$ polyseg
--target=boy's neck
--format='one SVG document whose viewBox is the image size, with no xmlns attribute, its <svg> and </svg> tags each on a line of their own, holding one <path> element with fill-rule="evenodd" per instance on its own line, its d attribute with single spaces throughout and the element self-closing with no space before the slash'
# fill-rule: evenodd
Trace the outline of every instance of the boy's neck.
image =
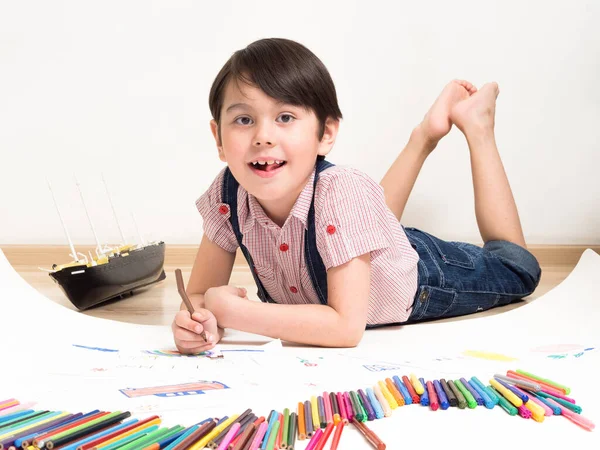
<svg viewBox="0 0 600 450">
<path fill-rule="evenodd" d="M 290 215 L 293 208 L 302 192 L 311 178 L 313 172 L 311 172 L 305 182 L 300 185 L 296 192 L 290 193 L 284 198 L 272 200 L 264 200 L 256 198 L 266 215 L 277 225 L 282 228 Z"/>
</svg>

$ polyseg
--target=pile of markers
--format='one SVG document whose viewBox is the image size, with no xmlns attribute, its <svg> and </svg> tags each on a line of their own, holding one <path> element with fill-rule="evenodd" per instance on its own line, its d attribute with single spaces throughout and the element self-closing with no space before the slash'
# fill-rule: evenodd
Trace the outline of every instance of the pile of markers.
<svg viewBox="0 0 600 450">
<path fill-rule="evenodd" d="M 188 427 L 181 426 L 161 427 L 161 419 L 157 415 L 142 419 L 131 418 L 129 412 L 95 411 L 71 414 L 66 412 L 30 409 L 34 404 L 21 404 L 15 399 L 0 401 L 0 450 L 21 448 L 25 450 L 52 449 L 69 450 L 163 450 L 198 450 L 206 448 L 220 450 L 294 450 L 297 440 L 308 440 L 305 450 L 322 450 L 332 435 L 330 449 L 336 450 L 345 425 L 351 423 L 364 437 L 373 448 L 384 450 L 387 446 L 365 423 L 390 416 L 393 410 L 404 405 L 419 404 L 435 411 L 452 407 L 473 409 L 480 405 L 492 410 L 497 404 L 509 414 L 542 422 L 546 416 L 561 415 L 590 432 L 596 426 L 581 415 L 581 407 L 569 396 L 570 388 L 524 371 L 517 370 L 494 376 L 486 387 L 476 376 L 469 379 L 426 381 L 413 375 L 387 378 L 364 390 L 324 393 L 297 404 L 297 411 L 292 412 L 287 408 L 280 413 L 274 410 L 266 417 L 257 417 L 250 408 L 240 414 L 219 418 L 210 418 Z"/>
</svg>

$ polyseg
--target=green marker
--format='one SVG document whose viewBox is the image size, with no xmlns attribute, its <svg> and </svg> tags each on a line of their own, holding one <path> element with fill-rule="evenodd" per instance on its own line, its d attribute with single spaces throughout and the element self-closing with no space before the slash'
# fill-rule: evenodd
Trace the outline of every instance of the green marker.
<svg viewBox="0 0 600 450">
<path fill-rule="evenodd" d="M 290 424 L 289 417 L 290 413 L 288 408 L 285 408 L 283 412 L 283 426 L 281 444 L 282 448 L 286 448 L 288 444 L 288 440 Z"/>
<path fill-rule="evenodd" d="M 360 408 L 363 418 L 362 422 L 366 422 L 368 419 L 368 415 L 364 406 L 362 402 L 361 398 L 358 394 L 356 395 L 357 399 L 357 403 Z"/>
<path fill-rule="evenodd" d="M 561 405 L 574 412 L 578 414 L 581 414 L 582 410 L 583 409 L 579 406 L 565 400 L 546 393 L 542 391 L 535 393 L 538 395 L 545 398 L 549 398 L 555 401 Z"/>
<path fill-rule="evenodd" d="M 357 398 L 356 394 L 352 391 L 349 391 L 349 396 L 351 403 L 353 411 L 354 416 L 361 422 L 363 422 L 363 419 L 361 409 L 358 402 L 357 403 Z"/>
<path fill-rule="evenodd" d="M 451 380 L 447 380 L 447 383 L 449 387 L 456 397 L 457 399 L 459 409 L 465 409 L 467 405 L 467 402 L 464 396 L 458 388 L 456 384 Z"/>
<path fill-rule="evenodd" d="M 473 396 L 472 395 L 465 386 L 464 386 L 460 380 L 455 380 L 454 382 L 458 388 L 465 398 L 470 409 L 473 409 L 477 407 L 477 403 Z"/>
<path fill-rule="evenodd" d="M 519 410 L 515 407 L 497 391 L 491 386 L 487 386 L 487 389 L 494 393 L 498 398 L 500 407 L 506 411 L 509 415 L 513 416 L 517 414 Z"/>
<path fill-rule="evenodd" d="M 568 394 L 569 394 L 571 390 L 567 387 L 548 379 L 543 378 L 525 371 L 517 369 L 516 372 L 517 373 L 536 380 L 541 381 L 548 384 L 556 387 L 560 389 L 564 389 L 567 395 Z"/>
<path fill-rule="evenodd" d="M 274 450 L 274 447 L 275 443 L 279 430 L 280 426 L 281 426 L 279 421 L 277 420 L 273 425 L 266 448 L 266 450 Z"/>
</svg>

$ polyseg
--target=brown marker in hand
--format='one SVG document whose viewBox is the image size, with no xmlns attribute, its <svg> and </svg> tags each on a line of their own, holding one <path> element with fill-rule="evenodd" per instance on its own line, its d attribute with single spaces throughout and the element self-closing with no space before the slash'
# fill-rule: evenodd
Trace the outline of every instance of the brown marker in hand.
<svg viewBox="0 0 600 450">
<path fill-rule="evenodd" d="M 175 274 L 177 286 L 178 291 L 191 316 L 195 311 L 193 306 L 185 290 L 182 274 L 180 269 L 176 269 Z M 205 331 L 201 331 L 200 336 L 205 340 L 203 341 L 208 342 Z"/>
</svg>

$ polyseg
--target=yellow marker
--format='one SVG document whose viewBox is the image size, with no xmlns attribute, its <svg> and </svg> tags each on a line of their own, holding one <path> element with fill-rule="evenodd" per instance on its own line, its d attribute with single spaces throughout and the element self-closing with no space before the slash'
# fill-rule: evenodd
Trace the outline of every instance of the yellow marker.
<svg viewBox="0 0 600 450">
<path fill-rule="evenodd" d="M 523 401 L 512 392 L 499 383 L 494 379 L 490 379 L 489 381 L 492 386 L 517 408 L 523 405 Z"/>
<path fill-rule="evenodd" d="M 545 418 L 545 411 L 537 404 L 531 400 L 529 400 L 525 403 L 525 407 L 529 409 L 532 413 L 532 418 L 538 422 L 543 422 Z"/>
<path fill-rule="evenodd" d="M 113 443 L 124 438 L 133 434 L 141 431 L 152 426 L 161 424 L 161 418 L 156 418 L 148 422 L 142 424 L 125 432 L 103 442 L 96 445 L 95 448 L 100 449 Z"/>
<path fill-rule="evenodd" d="M 224 429 L 236 420 L 239 416 L 239 414 L 235 414 L 230 417 L 219 425 L 217 426 L 209 433 L 200 440 L 194 444 L 190 447 L 187 448 L 190 450 L 198 450 L 203 448 L 220 433 Z"/>
<path fill-rule="evenodd" d="M 318 402 L 316 396 L 311 396 L 310 403 L 311 401 L 311 411 L 314 429 L 315 432 L 321 428 L 319 415 Z"/>
<path fill-rule="evenodd" d="M 425 391 L 424 387 L 420 381 L 418 379 L 415 374 L 411 373 L 410 375 L 410 379 L 411 383 L 417 394 L 422 395 Z"/>
<path fill-rule="evenodd" d="M 341 420 L 341 418 L 339 414 L 334 414 L 333 417 L 334 425 L 337 425 Z"/>
<path fill-rule="evenodd" d="M 390 417 L 392 413 L 391 409 L 380 388 L 377 384 L 373 386 L 373 390 L 377 399 L 379 402 L 383 410 L 385 418 L 386 417 Z"/>
<path fill-rule="evenodd" d="M 398 408 L 398 404 L 397 402 L 383 381 L 379 381 L 378 384 L 380 388 L 382 393 L 389 404 L 391 409 L 396 409 Z"/>
</svg>

